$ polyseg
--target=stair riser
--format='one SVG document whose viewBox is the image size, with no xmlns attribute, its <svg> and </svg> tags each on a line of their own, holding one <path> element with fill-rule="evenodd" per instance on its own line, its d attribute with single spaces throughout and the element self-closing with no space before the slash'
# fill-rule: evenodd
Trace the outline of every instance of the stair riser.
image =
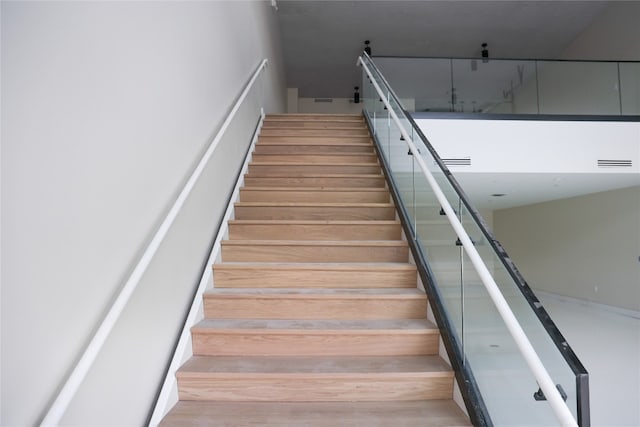
<svg viewBox="0 0 640 427">
<path fill-rule="evenodd" d="M 325 129 L 294 129 L 278 128 L 264 127 L 259 134 L 262 136 L 303 136 L 326 137 L 347 137 L 354 136 L 369 137 L 369 132 L 365 127 L 353 129 L 346 128 L 340 129 L 333 129 L 329 128 Z"/>
<path fill-rule="evenodd" d="M 287 202 L 291 203 L 298 202 L 310 203 L 314 202 L 321 203 L 390 203 L 390 195 L 386 190 L 376 191 L 315 191 L 311 190 L 307 191 L 262 190 L 240 189 L 240 201 L 245 202 Z"/>
<path fill-rule="evenodd" d="M 267 288 L 399 288 L 416 288 L 416 271 L 344 271 L 320 270 L 276 270 L 236 269 L 230 270 L 218 269 L 214 268 L 214 282 L 216 288 L 240 288 L 244 287 Z"/>
<path fill-rule="evenodd" d="M 247 297 L 237 296 L 232 297 L 224 296 L 208 295 L 204 301 L 205 318 L 242 319 L 263 319 L 346 320 L 369 319 L 422 319 L 426 317 L 426 298 L 417 297 L 409 299 L 378 298 L 374 299 L 366 295 L 359 299 L 321 298 L 289 298 L 281 295 L 277 298 L 268 298 L 256 296 Z"/>
<path fill-rule="evenodd" d="M 355 176 L 345 177 L 324 177 L 320 176 L 310 177 L 273 177 L 251 176 L 245 176 L 245 186 L 264 187 L 323 187 L 342 188 L 346 187 L 353 188 L 385 188 L 386 184 L 384 176 L 359 177 Z"/>
<path fill-rule="evenodd" d="M 178 383 L 180 399 L 186 400 L 237 401 L 275 401 L 306 402 L 366 401 L 402 401 L 440 399 L 448 399 L 452 398 L 453 382 L 452 376 L 440 377 L 429 377 L 418 374 L 396 376 L 386 375 L 382 376 L 373 373 L 355 378 L 342 378 L 338 376 L 326 378 L 301 378 L 297 377 L 265 378 L 179 378 Z M 339 420 L 335 420 L 335 425 L 339 425 Z"/>
<path fill-rule="evenodd" d="M 389 247 L 353 246 L 349 247 L 333 246 L 320 246 L 316 245 L 310 246 L 293 245 L 289 246 L 281 245 L 274 246 L 264 245 L 226 245 L 222 244 L 222 260 L 226 262 L 299 262 L 312 263 L 341 262 L 408 262 L 408 250 L 407 246 L 395 247 Z"/>
<path fill-rule="evenodd" d="M 265 142 L 279 142 L 277 143 L 289 142 L 303 145 L 307 143 L 323 144 L 328 143 L 366 143 L 370 144 L 371 140 L 369 136 L 341 136 L 337 137 L 327 136 L 258 136 L 258 144 Z"/>
<path fill-rule="evenodd" d="M 314 155 L 306 154 L 295 154 L 291 153 L 281 154 L 264 154 L 254 153 L 252 157 L 252 161 L 257 162 L 269 162 L 292 163 L 309 163 L 332 164 L 355 163 L 376 163 L 378 159 L 375 154 L 318 154 Z"/>
<path fill-rule="evenodd" d="M 207 356 L 375 356 L 430 355 L 436 354 L 438 350 L 438 334 L 430 331 L 417 330 L 413 331 L 368 331 L 364 333 L 360 331 L 305 331 L 301 333 L 297 331 L 289 331 L 260 330 L 217 333 L 213 331 L 202 332 L 192 331 L 194 355 Z"/>
<path fill-rule="evenodd" d="M 335 225 L 331 224 L 325 225 L 293 224 L 272 225 L 262 224 L 238 224 L 230 223 L 229 228 L 229 239 L 234 240 L 355 240 L 401 240 L 401 226 L 397 224 L 375 224 L 369 225 L 353 224 Z"/>
<path fill-rule="evenodd" d="M 236 206 L 234 210 L 235 218 L 239 220 L 255 220 L 259 219 L 280 220 L 393 220 L 395 217 L 395 209 L 392 207 L 356 207 L 352 206 L 344 207 L 324 207 L 320 206 L 300 207 L 293 206 L 289 207 L 253 206 Z"/>
<path fill-rule="evenodd" d="M 370 144 L 364 145 L 296 145 L 292 144 L 284 145 L 266 144 L 264 143 L 255 145 L 254 154 L 305 154 L 309 155 L 320 154 L 339 154 L 337 153 L 352 154 L 358 153 L 367 154 L 374 154 L 374 149 Z"/>
<path fill-rule="evenodd" d="M 363 164 L 359 165 L 353 164 L 338 165 L 324 164 L 288 164 L 284 165 L 274 164 L 261 164 L 251 162 L 248 167 L 248 171 L 250 175 L 267 177 L 272 176 L 299 176 L 325 174 L 380 174 L 381 170 L 379 164 Z"/>
</svg>

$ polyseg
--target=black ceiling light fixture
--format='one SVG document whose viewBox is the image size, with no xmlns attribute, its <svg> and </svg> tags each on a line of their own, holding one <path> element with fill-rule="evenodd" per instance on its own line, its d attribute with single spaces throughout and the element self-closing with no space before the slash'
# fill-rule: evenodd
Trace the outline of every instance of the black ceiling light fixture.
<svg viewBox="0 0 640 427">
<path fill-rule="evenodd" d="M 366 55 L 370 56 L 372 55 L 372 51 L 370 45 L 370 40 L 365 40 L 364 42 L 365 46 L 364 51 L 368 54 Z"/>
<path fill-rule="evenodd" d="M 485 42 L 481 44 L 482 48 L 481 55 L 483 59 L 483 62 L 486 62 L 486 59 L 490 58 L 489 57 L 489 52 L 487 48 L 488 44 Z"/>
</svg>

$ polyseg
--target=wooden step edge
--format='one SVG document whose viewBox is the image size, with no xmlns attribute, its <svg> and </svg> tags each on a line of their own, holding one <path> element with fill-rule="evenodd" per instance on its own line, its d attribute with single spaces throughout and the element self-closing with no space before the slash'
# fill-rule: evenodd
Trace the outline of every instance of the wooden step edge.
<svg viewBox="0 0 640 427">
<path fill-rule="evenodd" d="M 233 270 L 241 269 L 254 268 L 269 270 L 289 269 L 300 270 L 322 270 L 365 271 L 380 270 L 403 271 L 417 271 L 416 265 L 405 262 L 381 262 L 369 263 L 365 262 L 337 263 L 303 263 L 295 262 L 291 263 L 275 262 L 232 262 L 225 261 L 213 264 L 213 268 Z"/>
<path fill-rule="evenodd" d="M 267 135 L 261 134 L 258 136 L 258 140 L 262 139 L 295 138 L 297 143 L 298 141 L 303 142 L 307 140 L 315 141 L 330 140 L 330 139 L 343 141 L 356 140 L 364 140 L 371 141 L 372 137 L 370 135 Z"/>
<path fill-rule="evenodd" d="M 269 124 L 274 124 L 274 126 L 269 125 L 261 127 L 261 130 L 276 131 L 285 131 L 289 132 L 300 131 L 325 131 L 329 132 L 336 131 L 355 131 L 368 132 L 368 129 L 364 123 L 347 121 L 343 122 L 327 121 L 327 126 L 285 126 L 281 125 L 275 126 L 276 122 L 266 122 Z M 330 123 L 353 123 L 355 126 L 331 126 Z M 356 124 L 360 124 L 360 126 L 356 126 Z M 286 121 L 282 120 L 281 123 Z M 295 122 L 294 120 L 289 122 Z"/>
<path fill-rule="evenodd" d="M 263 301 L 272 300 L 309 300 L 309 299 L 326 301 L 343 300 L 357 301 L 364 300 L 387 300 L 410 301 L 427 301 L 427 295 L 416 288 L 414 293 L 387 293 L 383 294 L 379 293 L 357 293 L 357 289 L 353 290 L 353 293 L 324 293 L 314 292 L 292 293 L 288 291 L 292 289 L 287 287 L 287 292 L 258 293 L 262 289 L 244 288 L 243 292 L 227 293 L 219 293 L 214 289 L 206 291 L 203 295 L 204 299 L 228 300 L 245 299 L 259 300 Z M 269 290 L 279 290 L 284 288 L 269 288 Z"/>
<path fill-rule="evenodd" d="M 312 147 L 321 146 L 336 146 L 359 147 L 368 147 L 366 148 L 375 147 L 371 141 L 367 142 L 343 141 L 338 142 L 336 141 L 323 143 L 320 141 L 302 141 L 298 142 L 284 141 L 260 140 L 256 143 L 260 145 L 271 146 L 314 146 Z"/>
<path fill-rule="evenodd" d="M 335 379 L 351 379 L 374 378 L 382 379 L 389 378 L 408 378 L 406 379 L 421 378 L 425 379 L 434 378 L 454 378 L 454 371 L 426 371 L 404 372 L 374 372 L 352 373 L 342 372 L 332 373 L 290 373 L 284 372 L 262 373 L 224 372 L 180 371 L 175 372 L 178 379 L 196 379 L 219 378 L 225 378 L 241 380 L 246 379 L 296 379 L 300 380 L 309 379 L 324 379 L 328 380 Z"/>
<path fill-rule="evenodd" d="M 361 163 L 355 162 L 335 163 L 321 162 L 274 162 L 252 161 L 249 163 L 249 167 L 254 166 L 301 166 L 307 167 L 311 166 L 315 167 L 324 166 L 332 166 L 349 167 L 353 166 L 362 167 L 380 167 L 379 163 L 375 162 L 363 162 Z"/>
<path fill-rule="evenodd" d="M 336 336 L 346 336 L 350 335 L 367 336 L 387 335 L 391 334 L 395 336 L 404 335 L 432 336 L 441 334 L 438 329 L 425 328 L 421 329 L 399 329 L 395 328 L 381 329 L 341 329 L 337 328 L 317 329 L 296 329 L 292 328 L 288 329 L 250 328 L 220 328 L 194 325 L 191 329 L 192 334 L 205 335 L 234 335 L 259 334 L 262 336 L 276 336 L 280 335 L 295 336 L 323 336 L 327 335 Z"/>
<path fill-rule="evenodd" d="M 228 222 L 229 225 L 325 225 L 330 226 L 337 225 L 354 226 L 363 225 L 370 226 L 401 225 L 400 220 L 287 220 L 255 219 L 251 220 L 231 219 Z"/>
<path fill-rule="evenodd" d="M 384 178 L 384 174 L 370 174 L 372 173 L 364 174 L 349 174 L 331 173 L 327 174 L 312 172 L 303 176 L 303 178 L 352 178 L 354 177 L 370 179 L 377 179 Z M 245 178 L 273 178 L 277 176 L 269 176 L 257 175 L 250 173 L 245 174 Z M 283 177 L 289 178 L 292 176 L 286 175 L 282 176 Z M 300 176 L 296 176 L 292 178 L 301 178 Z"/>
<path fill-rule="evenodd" d="M 358 187 L 284 187 L 271 187 L 249 186 L 245 186 L 240 189 L 241 192 L 251 191 L 262 192 L 271 192 L 275 191 L 284 192 L 336 192 L 345 193 L 349 192 L 364 193 L 374 193 L 372 192 L 389 194 L 389 190 L 382 188 Z M 446 219 L 441 221 L 446 223 Z"/>
<path fill-rule="evenodd" d="M 406 247 L 408 242 L 401 240 L 352 240 L 348 241 L 318 240 L 239 240 L 224 240 L 220 243 L 224 246 L 310 246 L 329 246 L 352 247 Z"/>
<path fill-rule="evenodd" d="M 277 113 L 273 114 L 266 114 L 265 120 L 275 119 L 279 119 L 302 118 L 309 117 L 315 119 L 327 118 L 348 119 L 356 119 L 364 121 L 364 116 L 361 114 L 347 114 L 325 113 Z"/>
<path fill-rule="evenodd" d="M 245 202 L 239 201 L 241 202 L 235 202 L 234 206 L 239 207 L 292 207 L 290 208 L 299 207 L 338 208 L 342 207 L 347 208 L 393 208 L 396 206 L 391 203 L 373 203 L 369 202 L 359 203 L 347 203 L 339 202 L 341 203 L 329 202 Z"/>
<path fill-rule="evenodd" d="M 366 157 L 375 159 L 377 161 L 378 156 L 374 153 L 348 153 L 341 152 L 337 153 L 252 153 L 252 159 L 255 159 L 255 157 L 280 157 L 285 158 L 304 157 L 308 158 L 319 157 L 323 157 L 328 158 L 322 161 L 327 161 L 343 158 L 364 158 Z M 370 161 L 369 163 L 374 163 Z"/>
<path fill-rule="evenodd" d="M 363 116 L 355 116 L 357 115 L 349 116 L 327 115 L 320 115 L 299 114 L 295 115 L 266 115 L 264 122 L 292 122 L 313 123 L 334 122 L 361 123 L 365 124 L 366 122 Z"/>
</svg>

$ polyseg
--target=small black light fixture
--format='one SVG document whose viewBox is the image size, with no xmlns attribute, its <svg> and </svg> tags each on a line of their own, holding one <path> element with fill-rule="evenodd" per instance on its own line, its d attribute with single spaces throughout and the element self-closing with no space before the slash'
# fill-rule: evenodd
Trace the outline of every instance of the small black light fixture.
<svg viewBox="0 0 640 427">
<path fill-rule="evenodd" d="M 355 86 L 354 89 L 353 101 L 355 104 L 359 104 L 360 103 L 360 99 L 359 86 Z"/>
<path fill-rule="evenodd" d="M 372 51 L 370 45 L 370 40 L 365 40 L 364 42 L 365 46 L 364 51 L 368 54 L 366 55 L 370 56 L 372 55 Z"/>
<path fill-rule="evenodd" d="M 487 62 L 486 61 L 489 57 L 489 52 L 487 48 L 488 44 L 486 42 L 481 44 L 482 47 L 481 56 L 483 58 L 483 62 Z"/>
</svg>

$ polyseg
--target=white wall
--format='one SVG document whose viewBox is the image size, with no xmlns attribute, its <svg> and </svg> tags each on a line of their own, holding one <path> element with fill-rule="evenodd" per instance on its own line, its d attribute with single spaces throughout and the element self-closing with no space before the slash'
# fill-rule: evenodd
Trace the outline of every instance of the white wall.
<svg viewBox="0 0 640 427">
<path fill-rule="evenodd" d="M 415 121 L 442 158 L 471 157 L 471 166 L 465 167 L 461 172 L 512 173 L 597 173 L 604 174 L 613 173 L 640 174 L 640 123 L 635 122 L 512 120 L 431 119 L 419 118 Z M 632 167 L 622 169 L 598 169 L 597 159 L 625 159 L 632 160 Z"/>
<path fill-rule="evenodd" d="M 172 347 L 226 198 L 257 118 L 260 101 L 265 100 L 267 111 L 281 112 L 284 108 L 285 90 L 275 13 L 268 2 L 2 2 L 2 319 L 2 426 L 23 426 L 37 423 L 130 271 L 247 80 L 262 58 L 269 57 L 270 65 L 220 147 L 131 300 L 63 420 L 63 425 L 139 425 L 145 422 L 172 351 Z"/>
<path fill-rule="evenodd" d="M 316 98 L 299 98 L 297 103 L 298 113 L 309 113 L 332 114 L 362 114 L 363 103 L 354 104 L 352 98 L 330 98 L 333 102 L 316 102 Z"/>
<path fill-rule="evenodd" d="M 595 19 L 593 23 L 584 30 L 565 50 L 562 57 L 566 59 L 611 60 L 616 61 L 640 61 L 640 21 L 640 1 L 614 1 L 609 4 L 602 14 Z"/>
<path fill-rule="evenodd" d="M 509 209 L 494 211 L 493 224 L 495 233 L 532 288 L 632 310 L 640 310 L 640 186 Z"/>
</svg>

